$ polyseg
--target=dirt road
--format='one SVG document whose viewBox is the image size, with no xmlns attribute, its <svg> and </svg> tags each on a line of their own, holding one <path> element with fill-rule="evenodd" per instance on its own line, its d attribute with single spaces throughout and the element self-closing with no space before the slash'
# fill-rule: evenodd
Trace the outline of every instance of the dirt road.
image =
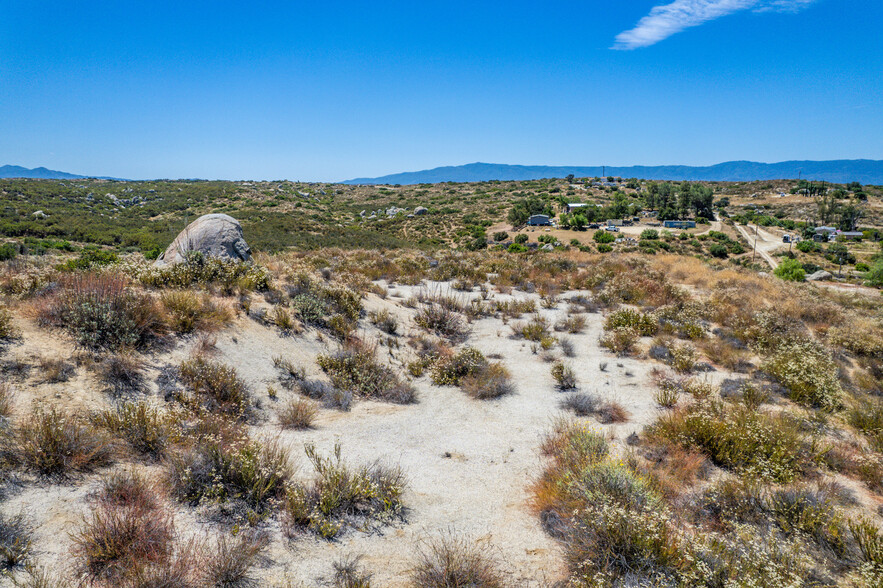
<svg viewBox="0 0 883 588">
<path fill-rule="evenodd" d="M 773 257 L 772 253 L 780 249 L 783 245 L 781 238 L 774 235 L 760 227 L 755 225 L 746 225 L 744 226 L 736 224 L 736 228 L 745 239 L 750 247 L 754 248 L 756 239 L 756 251 L 774 270 L 778 265 L 778 261 Z"/>
</svg>

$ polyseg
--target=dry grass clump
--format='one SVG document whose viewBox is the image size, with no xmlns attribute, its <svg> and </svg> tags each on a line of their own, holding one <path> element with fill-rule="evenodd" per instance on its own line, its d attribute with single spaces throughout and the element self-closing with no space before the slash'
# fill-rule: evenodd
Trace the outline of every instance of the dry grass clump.
<svg viewBox="0 0 883 588">
<path fill-rule="evenodd" d="M 244 532 L 232 538 L 222 534 L 213 550 L 208 553 L 201 563 L 201 577 L 203 585 L 221 588 L 243 588 L 261 585 L 252 574 L 252 570 L 259 562 L 269 543 L 269 537 L 265 534 L 254 532 Z"/>
<path fill-rule="evenodd" d="M 841 347 L 856 355 L 870 357 L 883 356 L 883 327 L 864 319 L 855 318 L 849 321 L 842 326 L 836 326 L 829 329 L 827 335 L 829 342 L 833 345 Z"/>
<path fill-rule="evenodd" d="M 467 338 L 469 330 L 464 316 L 456 310 L 437 302 L 431 302 L 420 307 L 414 318 L 415 323 L 426 331 L 454 342 L 462 341 Z"/>
<path fill-rule="evenodd" d="M 241 418 L 246 417 L 251 408 L 251 400 L 248 388 L 244 381 L 240 378 L 234 368 L 205 358 L 201 356 L 197 356 L 182 363 L 179 370 L 181 380 L 200 398 L 208 402 L 208 410 L 219 410 L 223 413 Z"/>
<path fill-rule="evenodd" d="M 167 324 L 172 331 L 178 334 L 187 334 L 197 331 L 205 331 L 210 332 L 220 329 L 232 320 L 232 314 L 227 307 L 217 303 L 207 294 L 198 294 L 191 290 L 172 290 L 162 294 L 160 299 L 166 315 Z"/>
<path fill-rule="evenodd" d="M 398 326 L 398 320 L 387 310 L 385 309 L 380 311 L 369 313 L 369 318 L 370 322 L 383 332 L 390 335 L 393 335 L 397 334 Z"/>
<path fill-rule="evenodd" d="M 342 461 L 340 444 L 336 444 L 332 456 L 322 456 L 311 443 L 304 448 L 317 476 L 311 483 L 290 485 L 284 507 L 290 526 L 294 529 L 306 529 L 326 539 L 334 538 L 351 522 L 364 524 L 373 521 L 382 523 L 402 515 L 403 508 L 402 497 L 407 485 L 403 472 L 397 467 L 390 467 L 378 462 L 354 469 Z"/>
<path fill-rule="evenodd" d="M 375 351 L 372 347 L 356 342 L 352 342 L 333 355 L 322 355 L 317 358 L 317 363 L 329 377 L 336 388 L 347 390 L 364 397 L 402 404 L 416 402 L 416 391 L 410 383 L 401 380 L 390 366 L 382 365 L 377 361 Z"/>
<path fill-rule="evenodd" d="M 25 519 L 23 515 L 7 516 L 0 514 L 0 576 L 7 571 L 24 566 L 31 552 L 32 538 L 31 528 Z"/>
<path fill-rule="evenodd" d="M 247 434 L 223 422 L 203 421 L 203 425 L 208 429 L 188 446 L 169 458 L 169 481 L 174 495 L 180 500 L 190 504 L 239 502 L 250 512 L 260 514 L 265 512 L 277 501 L 284 497 L 293 474 L 288 450 L 277 442 L 263 442 L 249 438 Z"/>
<path fill-rule="evenodd" d="M 84 472 L 109 463 L 113 455 L 112 445 L 105 436 L 95 430 L 89 422 L 77 415 L 69 415 L 58 411 L 54 406 L 46 410 L 37 407 L 28 415 L 23 418 L 14 434 L 14 452 L 18 461 L 26 468 L 45 476 L 64 476 L 72 472 Z"/>
<path fill-rule="evenodd" d="M 79 345 L 92 349 L 130 347 L 136 348 L 145 346 L 166 330 L 160 309 L 150 296 L 132 287 L 126 279 L 114 274 L 73 274 L 62 276 L 59 280 L 58 286 L 36 303 L 38 318 L 41 324 L 60 328 L 70 333 Z"/>
<path fill-rule="evenodd" d="M 605 401 L 595 395 L 587 393 L 570 393 L 560 401 L 560 405 L 562 409 L 571 410 L 578 416 L 594 416 L 603 424 L 619 423 L 628 421 L 630 415 L 618 402 L 612 401 Z"/>
<path fill-rule="evenodd" d="M 471 397 L 478 400 L 494 399 L 514 392 L 514 386 L 511 380 L 511 374 L 501 363 L 492 362 L 479 370 L 462 377 L 459 381 L 459 387 Z"/>
<path fill-rule="evenodd" d="M 67 381 L 76 373 L 76 367 L 72 364 L 60 358 L 41 358 L 38 362 L 41 380 L 48 383 L 58 383 Z"/>
<path fill-rule="evenodd" d="M 278 415 L 280 426 L 285 429 L 296 429 L 301 430 L 310 428 L 318 412 L 316 405 L 311 401 L 304 399 L 293 399 L 278 411 Z"/>
<path fill-rule="evenodd" d="M 140 358 L 131 353 L 112 353 L 105 357 L 98 366 L 98 373 L 102 380 L 109 388 L 109 392 L 115 397 L 129 396 L 135 394 L 144 392 L 146 388 L 144 378 L 143 366 Z"/>
<path fill-rule="evenodd" d="M 573 343 L 569 338 L 564 337 L 560 337 L 558 340 L 561 350 L 565 357 L 573 358 L 577 354 Z"/>
<path fill-rule="evenodd" d="M 419 588 L 501 588 L 506 585 L 506 579 L 488 548 L 452 534 L 446 534 L 426 542 L 419 548 L 417 564 L 411 574 L 412 585 Z"/>
<path fill-rule="evenodd" d="M 0 382 L 0 418 L 7 418 L 11 415 L 13 404 L 12 400 L 13 396 L 13 387 L 7 382 Z"/>
<path fill-rule="evenodd" d="M 275 356 L 272 358 L 274 366 L 279 372 L 280 376 L 280 380 L 286 388 L 291 389 L 299 382 L 303 381 L 306 377 L 305 369 L 301 366 L 297 366 L 291 361 L 280 356 Z"/>
<path fill-rule="evenodd" d="M 847 420 L 849 424 L 867 436 L 873 447 L 876 451 L 883 452 L 883 401 L 873 398 L 867 398 L 865 399 L 857 400 L 847 413 Z"/>
<path fill-rule="evenodd" d="M 327 408 L 331 408 L 345 411 L 349 411 L 352 405 L 353 395 L 349 390 L 342 390 L 329 383 L 319 380 L 304 380 L 299 383 L 299 390 L 301 394 L 311 399 L 319 401 Z"/>
<path fill-rule="evenodd" d="M 575 334 L 581 333 L 585 329 L 586 323 L 586 319 L 584 315 L 580 314 L 572 314 L 555 324 L 555 330 L 560 331 L 567 331 L 568 333 Z"/>
<path fill-rule="evenodd" d="M 657 391 L 654 394 L 654 399 L 657 404 L 664 408 L 674 408 L 678 403 L 680 392 L 680 387 L 673 381 L 669 379 L 665 379 L 659 382 Z"/>
<path fill-rule="evenodd" d="M 537 313 L 531 320 L 526 323 L 521 323 L 513 324 L 511 328 L 515 337 L 525 339 L 530 341 L 539 342 L 550 338 L 550 334 L 548 321 Z"/>
<path fill-rule="evenodd" d="M 144 566 L 166 563 L 173 553 L 174 525 L 171 515 L 163 509 L 155 498 L 157 490 L 142 477 L 130 474 L 107 479 L 90 515 L 84 520 L 83 527 L 72 536 L 74 554 L 81 562 L 81 574 L 92 582 L 106 581 L 115 584 L 130 576 L 134 570 Z"/>
<path fill-rule="evenodd" d="M 494 301 L 492 309 L 494 313 L 500 314 L 506 317 L 515 318 L 519 318 L 524 314 L 536 313 L 537 309 L 536 301 L 532 299 L 517 299 L 502 301 L 498 300 Z"/>
<path fill-rule="evenodd" d="M 170 445 L 181 436 L 181 425 L 179 417 L 161 408 L 151 406 L 146 400 L 132 402 L 128 401 L 120 403 L 114 408 L 106 409 L 93 416 L 92 420 L 95 425 L 104 429 L 128 443 L 135 452 L 150 459 L 157 460 L 163 457 Z"/>
<path fill-rule="evenodd" d="M 556 389 L 563 391 L 573 390 L 577 388 L 577 381 L 575 373 L 572 367 L 561 362 L 555 362 L 551 368 L 551 374 L 556 383 Z"/>
<path fill-rule="evenodd" d="M 334 588 L 370 588 L 372 575 L 361 568 L 360 563 L 360 556 L 354 557 L 346 557 L 333 563 L 334 574 L 333 583 Z"/>
</svg>

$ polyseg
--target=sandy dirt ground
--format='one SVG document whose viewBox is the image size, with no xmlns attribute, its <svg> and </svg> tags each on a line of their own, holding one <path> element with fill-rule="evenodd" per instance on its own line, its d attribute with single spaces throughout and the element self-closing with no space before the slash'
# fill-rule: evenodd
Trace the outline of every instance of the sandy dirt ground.
<svg viewBox="0 0 883 588">
<path fill-rule="evenodd" d="M 322 586 L 331 576 L 333 563 L 343 557 L 361 555 L 377 586 L 405 586 L 419 543 L 449 531 L 489 545 L 507 570 L 509 586 L 550 586 L 565 577 L 561 546 L 544 532 L 529 503 L 529 487 L 542 470 L 543 458 L 537 450 L 545 433 L 562 413 L 548 362 L 533 351 L 529 342 L 512 338 L 511 324 L 495 317 L 474 321 L 467 343 L 502 361 L 512 374 L 517 392 L 493 401 L 472 400 L 457 388 L 433 386 L 426 375 L 414 381 L 419 393 L 419 403 L 405 406 L 358 400 L 349 413 L 322 409 L 313 430 L 282 432 L 276 423 L 275 409 L 296 394 L 281 387 L 272 357 L 282 356 L 305 368 L 310 377 L 321 376 L 315 360 L 320 353 L 336 349 L 337 344 L 316 330 L 290 337 L 242 315 L 230 327 L 216 335 L 215 358 L 235 367 L 261 401 L 263 421 L 251 429 L 256 437 L 277 438 L 291 449 L 302 477 L 313 474 L 303 453 L 304 443 L 313 443 L 327 455 L 339 441 L 346 462 L 358 464 L 380 460 L 403 467 L 409 481 L 404 520 L 371 531 L 349 530 L 332 543 L 307 535 L 286 539 L 277 520 L 268 524 L 274 539 L 259 574 L 262 585 Z M 618 444 L 653 420 L 658 413 L 649 373 L 659 362 L 617 357 L 599 347 L 603 316 L 587 313 L 587 327 L 582 334 L 566 335 L 574 344 L 576 356 L 570 360 L 582 389 L 621 403 L 631 415 L 628 423 L 596 426 Z M 4 513 L 24 513 L 34 524 L 36 557 L 41 564 L 68 571 L 72 564 L 70 534 L 76 532 L 89 508 L 88 495 L 99 486 L 99 473 L 56 484 L 32 480 L 0 506 Z M 80 367 L 71 382 L 42 384 L 35 373 L 16 383 L 18 413 L 35 404 L 53 403 L 92 410 L 110 405 L 108 398 L 87 368 Z M 400 348 L 379 347 L 398 368 L 408 359 L 406 334 L 418 332 L 410 317 L 415 311 L 401 304 L 424 287 L 436 292 L 448 289 L 446 283 L 420 286 L 390 285 L 386 300 L 371 294 L 365 302 L 366 311 L 386 309 L 400 317 Z M 75 350 L 64 338 L 38 329 L 31 321 L 21 320 L 24 342 L 8 350 L 5 358 L 71 357 Z M 217 528 L 202 512 L 174 504 L 178 527 L 184 535 L 211 534 Z M 151 383 L 163 366 L 176 364 L 189 355 L 196 339 L 189 339 L 170 350 L 146 356 Z M 539 312 L 553 323 L 567 314 L 564 302 Z M 497 299 L 538 297 L 518 291 L 513 294 L 491 293 Z M 363 319 L 363 335 L 380 338 L 380 332 Z M 266 394 L 268 384 L 280 390 L 275 403 Z M 718 381 L 729 374 L 714 372 L 704 376 Z M 152 465 L 147 470 L 161 476 L 161 465 Z M 477 292 L 454 294 L 466 298 L 480 296 Z"/>
</svg>

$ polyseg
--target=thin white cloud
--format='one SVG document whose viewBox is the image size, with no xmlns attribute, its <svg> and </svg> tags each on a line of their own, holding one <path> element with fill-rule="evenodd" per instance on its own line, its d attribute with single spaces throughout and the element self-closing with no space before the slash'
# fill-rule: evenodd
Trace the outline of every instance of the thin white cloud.
<svg viewBox="0 0 883 588">
<path fill-rule="evenodd" d="M 816 0 L 676 0 L 669 4 L 654 7 L 648 15 L 642 18 L 634 28 L 623 32 L 617 35 L 613 49 L 628 50 L 653 45 L 685 29 L 743 10 L 752 9 L 757 12 L 797 12 Z"/>
</svg>

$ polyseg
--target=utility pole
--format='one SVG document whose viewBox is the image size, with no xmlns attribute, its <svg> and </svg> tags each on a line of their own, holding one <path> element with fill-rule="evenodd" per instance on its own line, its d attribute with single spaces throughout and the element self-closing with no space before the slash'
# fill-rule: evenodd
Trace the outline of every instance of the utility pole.
<svg viewBox="0 0 883 588">
<path fill-rule="evenodd" d="M 759 225 L 755 224 L 755 239 L 754 243 L 752 259 L 752 263 L 756 262 L 755 261 L 756 253 L 757 238 L 758 234 L 757 229 L 758 231 L 758 226 Z"/>
</svg>

